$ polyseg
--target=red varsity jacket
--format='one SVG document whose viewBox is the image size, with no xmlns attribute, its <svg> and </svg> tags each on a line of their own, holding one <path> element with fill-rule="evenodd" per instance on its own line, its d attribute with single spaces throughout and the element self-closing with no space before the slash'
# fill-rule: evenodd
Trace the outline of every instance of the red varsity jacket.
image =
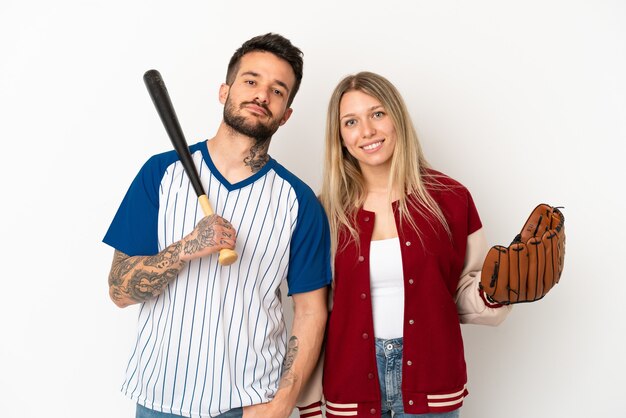
<svg viewBox="0 0 626 418">
<path fill-rule="evenodd" d="M 405 307 L 403 329 L 402 393 L 405 413 L 418 414 L 450 411 L 460 407 L 467 392 L 466 385 L 467 377 L 462 338 L 455 296 L 465 261 L 468 236 L 481 228 L 481 222 L 470 194 L 467 189 L 454 180 L 434 171 L 441 185 L 430 187 L 429 192 L 439 205 L 449 225 L 450 236 L 435 219 L 426 219 L 411 209 L 411 215 L 419 230 L 419 235 L 406 221 L 401 222 L 395 201 L 393 205 L 401 248 L 405 293 Z M 360 240 L 360 246 L 348 239 L 349 234 L 340 234 L 335 264 L 334 302 L 328 325 L 324 364 L 323 385 L 327 418 L 345 418 L 349 416 L 379 418 L 381 403 L 376 362 L 369 273 L 369 252 L 375 214 L 361 209 L 356 216 Z"/>
</svg>

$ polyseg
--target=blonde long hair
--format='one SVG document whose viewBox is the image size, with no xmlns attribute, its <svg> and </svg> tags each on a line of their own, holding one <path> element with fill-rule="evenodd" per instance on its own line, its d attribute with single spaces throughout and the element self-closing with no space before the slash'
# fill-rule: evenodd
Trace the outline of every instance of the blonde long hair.
<svg viewBox="0 0 626 418">
<path fill-rule="evenodd" d="M 358 209 L 363 206 L 366 198 L 365 182 L 358 162 L 342 144 L 339 109 L 341 100 L 344 94 L 350 91 L 359 91 L 378 99 L 393 122 L 397 137 L 388 183 L 389 197 L 389 204 L 391 204 L 393 186 L 404 193 L 400 194 L 398 205 L 400 218 L 407 221 L 412 228 L 419 234 L 418 227 L 408 211 L 409 206 L 428 219 L 440 223 L 450 236 L 450 231 L 446 220 L 437 203 L 426 190 L 426 186 L 440 185 L 435 176 L 427 171 L 430 166 L 425 159 L 412 122 L 404 101 L 395 86 L 385 78 L 377 74 L 369 72 L 361 72 L 346 77 L 338 83 L 330 99 L 328 107 L 326 129 L 324 176 L 320 199 L 328 216 L 331 232 L 331 248 L 333 259 L 337 249 L 339 233 L 345 228 L 357 244 L 359 243 L 355 217 Z"/>
</svg>

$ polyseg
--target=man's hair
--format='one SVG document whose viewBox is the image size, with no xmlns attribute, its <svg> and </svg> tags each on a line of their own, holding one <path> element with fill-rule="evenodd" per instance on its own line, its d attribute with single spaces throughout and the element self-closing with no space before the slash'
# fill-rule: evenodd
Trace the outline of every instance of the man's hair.
<svg viewBox="0 0 626 418">
<path fill-rule="evenodd" d="M 287 106 L 290 106 L 300 86 L 303 73 L 303 54 L 301 50 L 293 45 L 289 40 L 280 35 L 271 33 L 257 36 L 250 39 L 243 44 L 240 48 L 236 50 L 229 62 L 226 77 L 226 84 L 230 85 L 233 83 L 238 71 L 241 58 L 248 53 L 258 51 L 269 52 L 289 63 L 295 75 L 295 82 L 289 97 Z"/>
</svg>

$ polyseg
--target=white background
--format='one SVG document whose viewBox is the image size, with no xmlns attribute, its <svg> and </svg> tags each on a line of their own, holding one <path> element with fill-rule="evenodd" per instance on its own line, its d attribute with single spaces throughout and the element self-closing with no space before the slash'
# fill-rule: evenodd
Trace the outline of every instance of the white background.
<svg viewBox="0 0 626 418">
<path fill-rule="evenodd" d="M 222 115 L 217 92 L 232 52 L 246 39 L 272 30 L 288 37 L 305 52 L 305 76 L 291 119 L 272 140 L 271 154 L 318 191 L 320 186 L 325 114 L 329 94 L 342 76 L 361 70 L 380 72 L 396 84 L 406 99 L 427 156 L 435 167 L 464 183 L 473 194 L 491 244 L 508 244 L 537 202 L 565 206 L 568 239 L 565 269 L 560 285 L 541 302 L 517 307 L 499 328 L 464 326 L 470 394 L 461 413 L 464 418 L 624 416 L 626 281 L 623 276 L 625 217 L 623 144 L 626 135 L 626 7 L 622 1 L 445 1 L 204 1 L 0 1 L 0 130 L 2 138 L 0 237 L 3 245 L 0 311 L 0 415 L 4 417 L 131 417 L 135 406 L 118 392 L 134 335 L 137 306 L 119 310 L 108 300 L 107 277 L 113 250 L 100 242 L 128 185 L 146 158 L 171 147 L 141 79 L 146 69 L 157 68 L 164 77 L 189 143 L 213 136 Z"/>
</svg>

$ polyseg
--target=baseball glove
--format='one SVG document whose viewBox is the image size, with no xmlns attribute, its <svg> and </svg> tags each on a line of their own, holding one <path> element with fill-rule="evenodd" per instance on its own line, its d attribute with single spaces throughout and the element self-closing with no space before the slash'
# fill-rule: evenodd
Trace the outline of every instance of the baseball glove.
<svg viewBox="0 0 626 418">
<path fill-rule="evenodd" d="M 516 303 L 536 301 L 544 297 L 559 280 L 563 269 L 565 248 L 564 214 L 557 208 L 544 204 L 540 204 L 533 210 L 521 231 L 515 238 L 509 247 L 496 245 L 490 249 L 483 264 L 480 287 L 489 301 L 507 305 Z"/>
</svg>

